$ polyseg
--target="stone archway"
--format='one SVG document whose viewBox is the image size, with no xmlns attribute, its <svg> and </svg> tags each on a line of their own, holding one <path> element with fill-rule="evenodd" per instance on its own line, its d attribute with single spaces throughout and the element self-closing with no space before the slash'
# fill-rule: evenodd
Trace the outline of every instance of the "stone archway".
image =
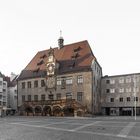
<svg viewBox="0 0 140 140">
<path fill-rule="evenodd" d="M 53 115 L 56 116 L 62 116 L 63 112 L 62 114 L 62 110 L 60 106 L 54 106 L 53 109 Z"/>
<path fill-rule="evenodd" d="M 64 116 L 74 116 L 74 108 L 72 107 L 68 107 L 66 106 L 63 108 Z"/>
<path fill-rule="evenodd" d="M 27 116 L 29 116 L 33 115 L 33 108 L 31 106 L 27 106 L 26 108 L 25 106 L 25 112 Z"/>
<path fill-rule="evenodd" d="M 51 116 L 52 115 L 52 111 L 50 106 L 44 106 L 43 111 L 43 115 L 47 116 Z"/>
<path fill-rule="evenodd" d="M 36 106 L 34 109 L 35 113 L 35 115 L 40 116 L 42 115 L 42 108 L 40 106 Z"/>
<path fill-rule="evenodd" d="M 82 109 L 78 109 L 77 112 L 77 116 L 82 117 L 84 116 L 84 111 Z"/>
</svg>

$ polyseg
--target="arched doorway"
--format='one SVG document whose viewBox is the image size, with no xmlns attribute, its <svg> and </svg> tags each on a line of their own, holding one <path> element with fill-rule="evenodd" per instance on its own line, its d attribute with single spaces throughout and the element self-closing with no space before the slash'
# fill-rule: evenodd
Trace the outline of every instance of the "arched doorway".
<svg viewBox="0 0 140 140">
<path fill-rule="evenodd" d="M 35 109 L 35 115 L 40 116 L 42 115 L 42 108 L 40 106 L 36 106 Z"/>
<path fill-rule="evenodd" d="M 49 106 L 45 106 L 43 109 L 43 115 L 47 116 L 51 116 L 52 112 L 51 114 L 51 107 Z"/>
<path fill-rule="evenodd" d="M 74 108 L 70 107 L 65 107 L 63 108 L 64 116 L 74 116 Z"/>
<path fill-rule="evenodd" d="M 62 110 L 60 106 L 54 106 L 53 109 L 53 115 L 56 116 L 62 116 Z"/>
<path fill-rule="evenodd" d="M 77 116 L 82 117 L 84 116 L 84 111 L 80 109 L 78 109 L 77 112 Z"/>
<path fill-rule="evenodd" d="M 26 107 L 24 105 L 20 105 L 22 106 L 18 107 L 18 111 L 20 115 L 27 115 L 25 114 L 26 112 Z"/>
<path fill-rule="evenodd" d="M 28 105 L 25 109 L 26 115 L 29 116 L 33 115 L 33 108 L 29 106 Z"/>
</svg>

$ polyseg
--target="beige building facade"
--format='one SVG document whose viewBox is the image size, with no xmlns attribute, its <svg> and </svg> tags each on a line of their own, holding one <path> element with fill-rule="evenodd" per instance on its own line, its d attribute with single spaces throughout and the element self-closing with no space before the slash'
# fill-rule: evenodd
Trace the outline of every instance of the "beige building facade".
<svg viewBox="0 0 140 140">
<path fill-rule="evenodd" d="M 92 52 L 90 47 L 87 41 L 84 41 L 67 45 L 63 45 L 63 38 L 61 37 L 58 41 L 58 48 L 51 48 L 47 50 L 39 52 L 37 54 L 31 61 L 27 66 L 21 73 L 18 79 L 17 87 L 18 89 L 18 109 L 20 114 L 25 115 L 39 115 L 60 116 L 84 116 L 88 114 L 92 115 L 101 113 L 101 85 L 102 69 L 96 59 Z"/>
</svg>

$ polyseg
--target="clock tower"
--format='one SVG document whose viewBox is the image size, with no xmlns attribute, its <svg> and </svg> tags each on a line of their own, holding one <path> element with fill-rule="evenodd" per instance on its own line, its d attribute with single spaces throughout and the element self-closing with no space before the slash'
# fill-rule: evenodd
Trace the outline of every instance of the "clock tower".
<svg viewBox="0 0 140 140">
<path fill-rule="evenodd" d="M 48 53 L 48 57 L 46 66 L 47 76 L 47 88 L 51 89 L 55 88 L 56 84 L 55 71 L 56 66 L 55 65 L 57 64 L 55 64 L 54 49 L 53 50 L 50 46 L 50 49 Z"/>
</svg>

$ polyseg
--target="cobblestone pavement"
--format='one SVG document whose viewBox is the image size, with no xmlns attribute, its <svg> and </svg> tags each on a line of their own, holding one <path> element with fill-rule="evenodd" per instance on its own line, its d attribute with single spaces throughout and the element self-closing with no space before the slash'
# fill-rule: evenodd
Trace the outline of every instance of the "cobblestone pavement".
<svg viewBox="0 0 140 140">
<path fill-rule="evenodd" d="M 140 117 L 137 117 L 137 119 L 135 122 L 134 117 L 100 117 L 86 118 L 58 117 L 33 117 L 17 116 L 14 116 L 10 117 L 0 118 L 0 140 L 140 140 Z"/>
</svg>

